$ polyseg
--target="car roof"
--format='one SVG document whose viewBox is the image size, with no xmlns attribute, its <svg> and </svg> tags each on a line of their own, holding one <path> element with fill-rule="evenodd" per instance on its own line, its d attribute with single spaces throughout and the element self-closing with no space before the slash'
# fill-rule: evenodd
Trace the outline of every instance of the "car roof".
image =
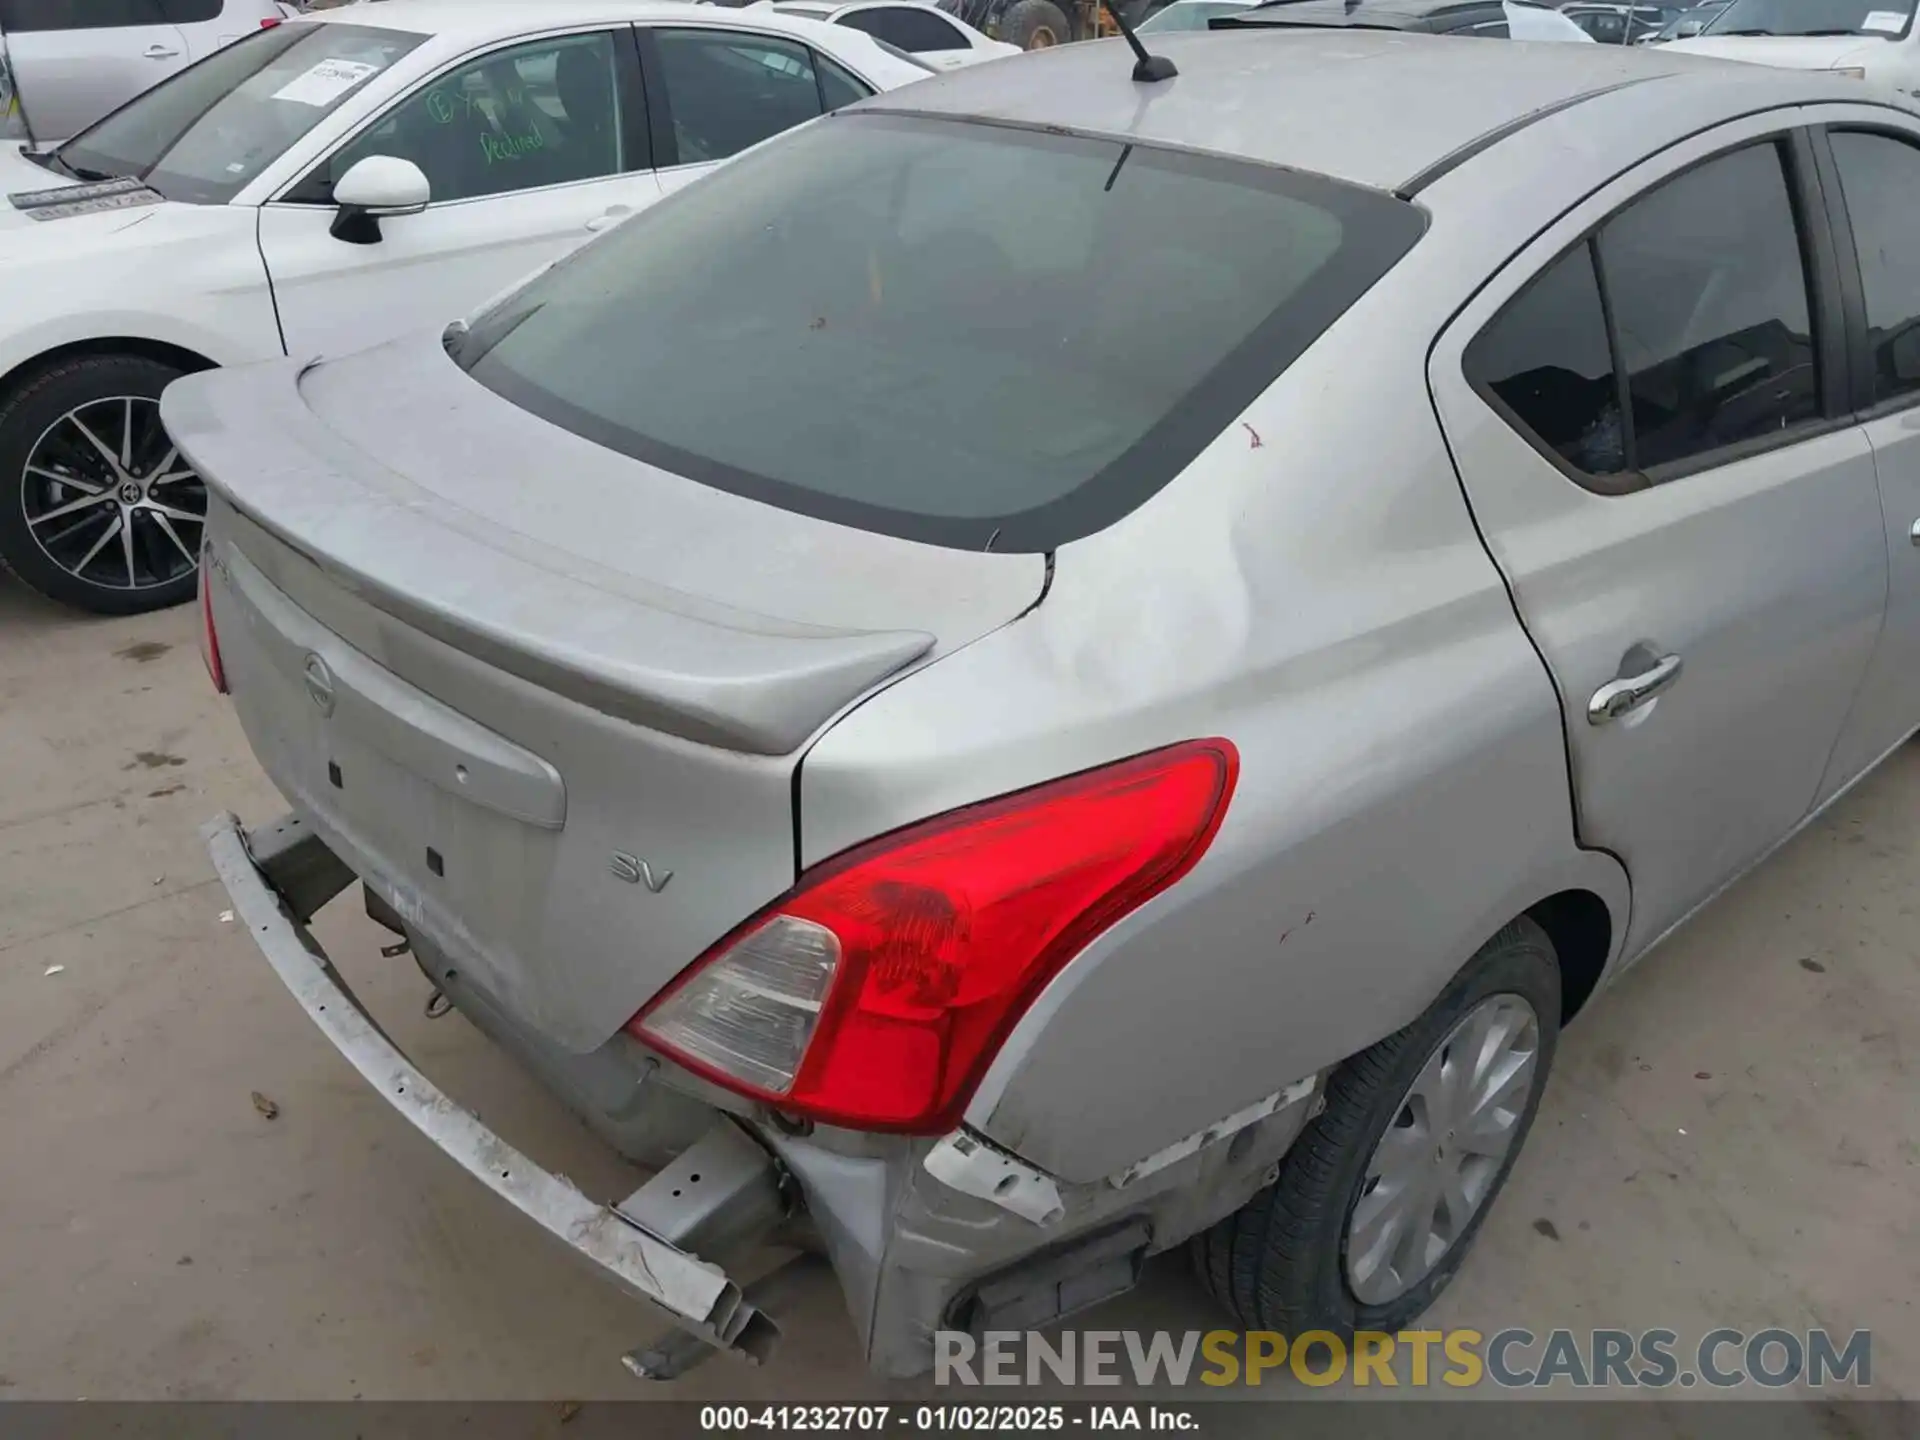
<svg viewBox="0 0 1920 1440">
<path fill-rule="evenodd" d="M 1152 49 L 1177 63 L 1177 78 L 1147 85 L 1131 80 L 1132 60 L 1120 40 L 1086 42 L 1029 53 L 1013 64 L 971 67 L 932 78 L 859 105 L 859 109 L 942 115 L 1109 136 L 1214 153 L 1318 173 L 1386 191 L 1401 189 L 1429 168 L 1482 142 L 1600 93 L 1639 83 L 1695 86 L 1708 119 L 1810 100 L 1859 98 L 1858 81 L 1816 72 L 1722 62 L 1664 52 L 1663 47 L 1509 43 L 1393 31 L 1282 29 L 1155 33 Z M 1372 104 L 1367 98 L 1387 96 L 1392 105 Z"/>
</svg>

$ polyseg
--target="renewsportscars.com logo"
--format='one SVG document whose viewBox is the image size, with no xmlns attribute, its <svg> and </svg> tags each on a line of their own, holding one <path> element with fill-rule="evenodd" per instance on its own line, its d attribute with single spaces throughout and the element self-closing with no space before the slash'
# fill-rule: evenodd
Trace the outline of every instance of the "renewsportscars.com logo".
<svg viewBox="0 0 1920 1440">
<path fill-rule="evenodd" d="M 1021 1331 L 935 1332 L 935 1384 L 957 1386 L 1081 1385 L 1092 1386 L 1258 1386 L 1270 1378 L 1314 1386 L 1455 1387 L 1547 1388 L 1783 1387 L 1803 1383 L 1816 1389 L 1843 1383 L 1861 1389 L 1871 1385 L 1872 1332 L 1856 1330 L 1841 1340 L 1829 1331 L 1715 1329 L 1687 1345 L 1674 1330 L 1556 1329 L 1542 1335 L 1518 1326 L 1487 1334 L 1474 1329 L 1356 1333 L 1350 1342 L 1326 1330 L 1291 1336 L 1265 1331 L 1070 1331 L 1052 1335 Z"/>
</svg>

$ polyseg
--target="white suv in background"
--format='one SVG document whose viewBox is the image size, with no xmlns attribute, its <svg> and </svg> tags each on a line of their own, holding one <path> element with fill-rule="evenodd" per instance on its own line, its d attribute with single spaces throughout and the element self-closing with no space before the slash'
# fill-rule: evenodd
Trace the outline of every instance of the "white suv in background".
<svg viewBox="0 0 1920 1440">
<path fill-rule="evenodd" d="M 0 0 L 0 71 L 11 71 L 11 90 L 0 77 L 0 132 L 44 145 L 64 140 L 176 71 L 252 31 L 280 23 L 287 12 L 274 0 Z"/>
</svg>

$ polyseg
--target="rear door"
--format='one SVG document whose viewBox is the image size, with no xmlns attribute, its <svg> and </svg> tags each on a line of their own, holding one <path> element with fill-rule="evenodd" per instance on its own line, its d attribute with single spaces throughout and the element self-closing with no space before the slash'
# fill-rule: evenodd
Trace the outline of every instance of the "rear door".
<svg viewBox="0 0 1920 1440">
<path fill-rule="evenodd" d="M 638 30 L 661 185 L 668 192 L 692 181 L 743 149 L 873 93 L 873 89 L 828 58 L 793 38 L 720 27 L 641 26 Z"/>
<path fill-rule="evenodd" d="M 260 238 L 290 354 L 339 354 L 418 326 L 450 321 L 658 196 L 632 31 L 624 26 L 557 34 L 516 42 L 461 60 L 389 107 L 261 213 Z M 333 236 L 332 185 L 358 161 L 374 154 L 409 159 L 427 175 L 433 198 L 424 213 L 383 219 L 376 243 L 354 244 Z"/>
<path fill-rule="evenodd" d="M 1860 407 L 1879 482 L 1889 579 L 1886 621 L 1868 675 L 1823 783 L 1823 794 L 1834 793 L 1920 725 L 1920 245 L 1920 129 L 1885 110 L 1862 108 L 1817 136 L 1841 230 L 1837 246 L 1851 304 L 1857 306 L 1854 402 Z"/>
<path fill-rule="evenodd" d="M 159 0 L 0 0 L 0 31 L 5 31 L 14 80 L 37 141 L 47 144 L 68 138 L 189 63 L 187 41 L 178 27 L 165 21 Z"/>
<path fill-rule="evenodd" d="M 1871 450 L 1846 401 L 1837 273 L 1825 228 L 1803 230 L 1795 217 L 1820 215 L 1805 138 L 1762 116 L 1676 146 L 1600 191 L 1511 262 L 1451 326 L 1432 356 L 1431 386 L 1475 515 L 1562 697 L 1581 839 L 1624 860 L 1635 890 L 1629 949 L 1650 943 L 1781 839 L 1807 814 L 1866 667 L 1883 614 L 1887 559 Z"/>
</svg>

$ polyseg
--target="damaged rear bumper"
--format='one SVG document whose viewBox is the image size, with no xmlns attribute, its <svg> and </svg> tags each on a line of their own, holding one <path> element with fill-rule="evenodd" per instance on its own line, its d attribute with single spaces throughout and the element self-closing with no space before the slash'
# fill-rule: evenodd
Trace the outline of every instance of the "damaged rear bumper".
<svg viewBox="0 0 1920 1440">
<path fill-rule="evenodd" d="M 203 833 L 218 874 L 232 900 L 235 916 L 315 1025 L 387 1102 L 464 1170 L 609 1281 L 657 1307 L 685 1331 L 717 1350 L 757 1364 L 769 1357 L 779 1338 L 779 1328 L 724 1271 L 582 1193 L 573 1183 L 538 1166 L 432 1084 L 365 1011 L 306 928 L 313 912 L 353 878 L 314 836 L 298 834 L 295 821 L 249 836 L 231 815 L 208 824 Z M 777 1162 L 768 1154 L 765 1175 L 749 1177 L 767 1194 L 781 1190 Z"/>
</svg>

